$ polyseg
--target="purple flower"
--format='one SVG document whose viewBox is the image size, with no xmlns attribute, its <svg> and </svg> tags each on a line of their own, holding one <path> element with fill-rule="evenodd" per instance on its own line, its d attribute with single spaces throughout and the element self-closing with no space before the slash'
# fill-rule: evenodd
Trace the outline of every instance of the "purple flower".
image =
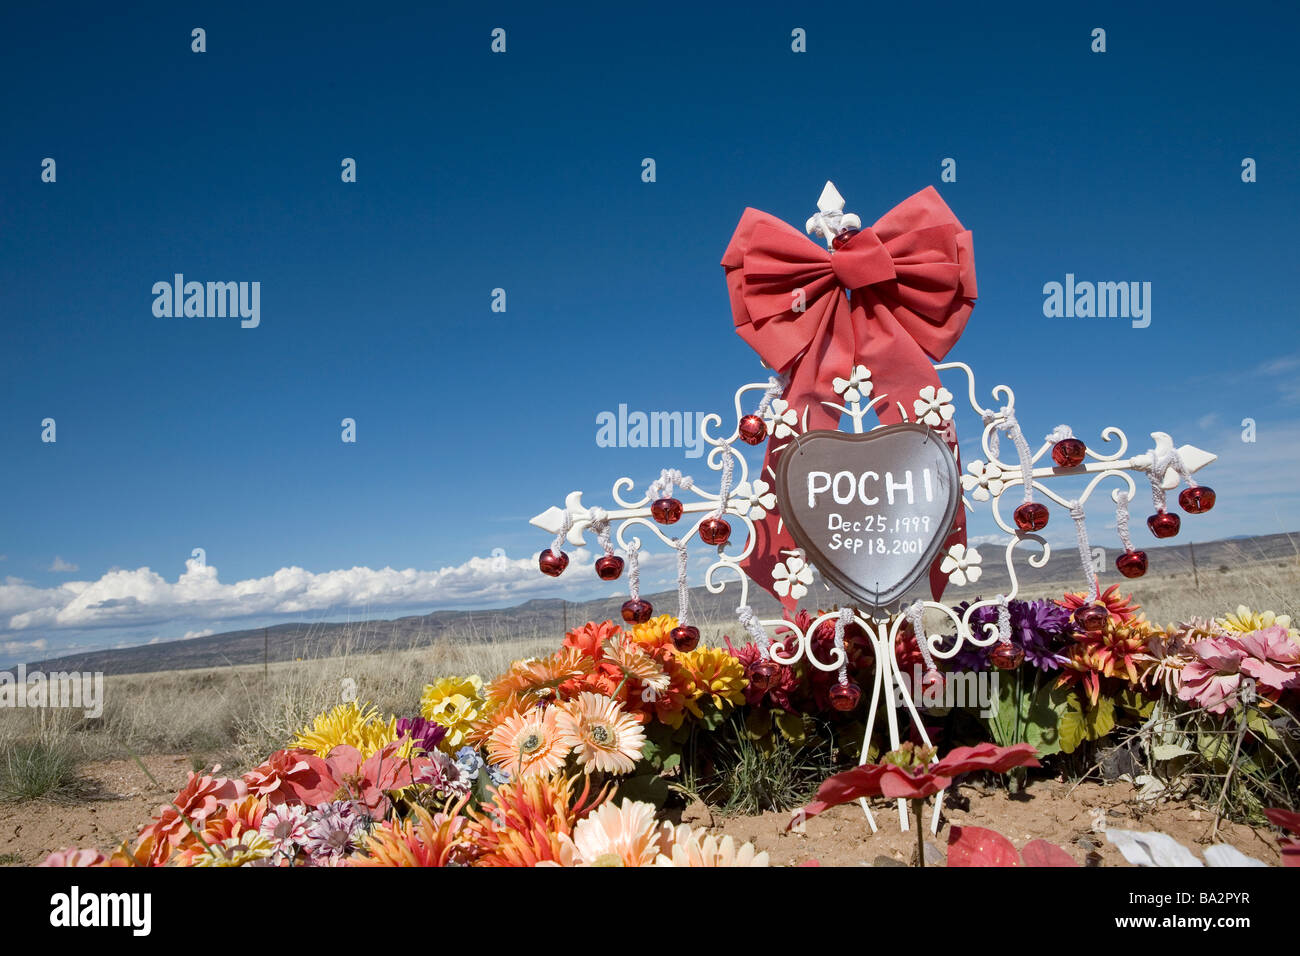
<svg viewBox="0 0 1300 956">
<path fill-rule="evenodd" d="M 409 737 L 413 739 L 416 747 L 423 750 L 427 754 L 432 754 L 445 737 L 447 732 L 446 728 L 425 718 L 417 716 L 412 718 L 402 718 L 397 721 L 396 729 L 399 737 Z"/>
<path fill-rule="evenodd" d="M 1013 600 L 1008 603 L 1010 641 L 1024 651 L 1026 662 L 1043 671 L 1058 671 L 1067 658 L 1061 651 L 1070 641 L 1072 625 L 1069 610 L 1049 601 L 1026 601 Z M 993 645 L 978 648 L 967 641 L 952 659 L 952 668 L 964 670 L 984 670 L 990 667 L 989 657 Z M 970 624 L 973 633 L 983 639 L 986 624 L 997 624 L 999 609 L 995 606 L 982 606 L 971 615 Z M 970 605 L 968 601 L 954 607 L 957 615 L 962 616 Z"/>
<path fill-rule="evenodd" d="M 368 831 L 371 820 L 368 812 L 362 805 L 347 800 L 319 805 L 306 816 L 302 847 L 315 865 L 333 865 L 352 852 L 359 846 L 362 835 Z"/>
</svg>

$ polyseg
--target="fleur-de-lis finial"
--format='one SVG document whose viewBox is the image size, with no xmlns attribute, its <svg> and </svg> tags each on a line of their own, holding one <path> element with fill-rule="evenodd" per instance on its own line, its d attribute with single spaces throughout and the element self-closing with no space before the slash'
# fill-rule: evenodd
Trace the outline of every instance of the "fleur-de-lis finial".
<svg viewBox="0 0 1300 956">
<path fill-rule="evenodd" d="M 828 248 L 832 247 L 833 239 L 845 228 L 861 229 L 861 220 L 857 215 L 843 212 L 845 201 L 832 182 L 828 180 L 820 196 L 817 204 L 819 211 L 807 220 L 805 231 L 811 235 L 821 235 L 826 241 Z"/>
</svg>

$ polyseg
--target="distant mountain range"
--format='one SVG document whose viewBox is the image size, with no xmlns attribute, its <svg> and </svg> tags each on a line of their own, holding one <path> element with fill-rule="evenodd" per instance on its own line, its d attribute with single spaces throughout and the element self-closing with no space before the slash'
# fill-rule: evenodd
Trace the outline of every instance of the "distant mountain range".
<svg viewBox="0 0 1300 956">
<path fill-rule="evenodd" d="M 369 653 L 429 645 L 443 640 L 479 641 L 559 637 L 565 629 L 589 620 L 617 619 L 623 598 L 611 597 L 578 602 L 538 598 L 510 608 L 485 610 L 444 610 L 393 619 L 352 622 L 292 623 L 118 649 L 92 651 L 28 663 L 29 671 L 99 671 L 116 674 L 213 667 L 330 656 L 345 648 L 351 653 Z M 1200 544 L 1147 547 L 1153 576 L 1191 571 L 1193 554 L 1201 571 L 1259 562 L 1295 560 L 1300 551 L 1300 532 L 1251 537 L 1238 537 Z M 1023 591 L 1032 594 L 1051 582 L 1081 589 L 1081 576 L 1073 548 L 1057 547 L 1046 567 L 1036 571 L 1020 558 L 1016 566 Z M 707 623 L 734 621 L 740 583 L 729 581 L 721 594 L 710 594 L 703 586 L 690 590 L 691 613 L 696 621 Z M 984 545 L 984 572 L 977 586 L 950 590 L 945 598 L 953 602 L 1006 591 L 1010 581 L 999 550 Z M 751 584 L 748 599 L 760 617 L 781 617 L 779 602 Z M 839 591 L 824 587 L 819 579 L 805 605 L 828 609 L 847 600 Z M 678 611 L 675 590 L 646 596 L 658 613 Z M 1110 563 L 1118 552 L 1108 548 L 1104 579 L 1120 580 Z M 1034 554 L 1032 543 L 1021 550 Z"/>
</svg>

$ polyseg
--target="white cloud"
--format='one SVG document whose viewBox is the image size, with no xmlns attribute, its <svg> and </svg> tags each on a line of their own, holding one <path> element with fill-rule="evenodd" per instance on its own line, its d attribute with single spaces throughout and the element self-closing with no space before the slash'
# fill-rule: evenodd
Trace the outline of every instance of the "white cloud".
<svg viewBox="0 0 1300 956">
<path fill-rule="evenodd" d="M 51 565 L 48 570 L 51 572 L 62 573 L 70 573 L 78 571 L 79 567 L 75 564 L 65 561 L 60 557 L 56 555 Z"/>
<path fill-rule="evenodd" d="M 46 642 L 43 638 L 30 641 L 10 641 L 0 642 L 0 651 L 7 655 L 21 655 L 31 651 L 43 651 L 46 647 Z"/>
<path fill-rule="evenodd" d="M 33 630 L 72 631 L 157 625 L 176 620 L 201 623 L 281 615 L 304 615 L 346 608 L 384 608 L 513 604 L 530 598 L 556 595 L 556 587 L 579 579 L 581 570 L 590 566 L 594 556 L 584 548 L 571 553 L 568 573 L 559 581 L 540 575 L 535 558 L 474 557 L 462 564 L 433 570 L 354 567 L 315 574 L 298 567 L 284 567 L 265 577 L 223 584 L 214 565 L 188 560 L 185 572 L 172 582 L 147 567 L 111 570 L 95 581 L 68 581 L 57 587 L 41 588 L 10 576 L 0 588 L 0 636 Z M 211 632 L 200 627 L 184 637 L 199 637 Z"/>
<path fill-rule="evenodd" d="M 182 636 L 181 640 L 189 640 L 197 638 L 206 637 L 216 633 L 213 628 L 205 628 L 205 629 L 194 631 L 188 631 Z"/>
</svg>

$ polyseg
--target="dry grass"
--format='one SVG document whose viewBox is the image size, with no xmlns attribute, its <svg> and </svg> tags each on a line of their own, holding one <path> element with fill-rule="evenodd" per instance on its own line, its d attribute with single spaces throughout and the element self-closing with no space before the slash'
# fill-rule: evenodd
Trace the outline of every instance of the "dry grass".
<svg viewBox="0 0 1300 956">
<path fill-rule="evenodd" d="M 217 762 L 234 771 L 259 763 L 316 714 L 344 700 L 345 680 L 355 681 L 357 699 L 375 704 L 384 713 L 403 715 L 416 713 L 422 687 L 440 675 L 477 673 L 490 680 L 516 659 L 552 652 L 561 636 L 540 630 L 491 633 L 477 627 L 427 645 L 368 654 L 358 638 L 342 641 L 326 657 L 273 663 L 126 675 L 106 678 L 104 714 L 87 721 L 79 710 L 0 710 L 0 777 L 6 791 L 26 793 L 43 786 L 37 776 L 61 786 L 66 769 L 84 760 L 115 759 L 135 753 L 187 753 L 196 769 Z M 1155 568 L 1139 581 L 1123 581 L 1123 591 L 1132 590 L 1151 620 L 1162 623 L 1221 614 L 1242 604 L 1289 614 L 1300 621 L 1300 558 L 1250 562 L 1246 554 L 1234 567 L 1200 567 L 1195 578 L 1190 565 Z M 735 621 L 698 621 L 705 643 L 719 644 L 723 633 L 737 634 Z M 1052 597 L 1079 585 L 1076 581 L 1028 588 L 1022 597 Z M 30 788 L 24 782 L 23 766 L 35 767 Z M 1122 579 L 1111 573 L 1106 583 Z"/>
</svg>

